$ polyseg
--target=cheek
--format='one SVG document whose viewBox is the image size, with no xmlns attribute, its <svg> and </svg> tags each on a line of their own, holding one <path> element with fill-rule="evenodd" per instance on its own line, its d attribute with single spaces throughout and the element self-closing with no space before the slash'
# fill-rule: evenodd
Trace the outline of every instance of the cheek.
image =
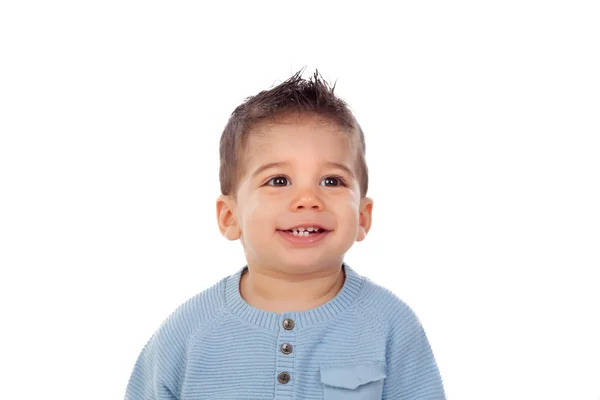
<svg viewBox="0 0 600 400">
<path fill-rule="evenodd" d="M 342 204 L 340 204 L 338 217 L 340 220 L 340 225 L 343 225 L 345 227 L 345 231 L 351 236 L 355 236 L 358 232 L 359 228 L 359 211 L 360 205 L 357 201 L 353 198 L 348 200 Z"/>
<path fill-rule="evenodd" d="M 254 232 L 263 231 L 266 229 L 271 229 L 273 226 L 273 211 L 269 207 L 261 206 L 259 199 L 251 199 L 246 205 L 246 209 L 244 217 L 244 228 L 249 232 Z"/>
<path fill-rule="evenodd" d="M 340 210 L 345 213 L 346 216 L 351 218 L 355 216 L 355 218 L 358 218 L 360 203 L 354 196 L 346 198 L 342 203 L 338 204 L 341 205 Z"/>
</svg>

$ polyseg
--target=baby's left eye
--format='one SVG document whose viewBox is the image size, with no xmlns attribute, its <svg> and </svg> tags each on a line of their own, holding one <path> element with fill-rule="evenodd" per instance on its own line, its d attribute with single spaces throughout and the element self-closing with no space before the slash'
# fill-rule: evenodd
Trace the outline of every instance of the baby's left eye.
<svg viewBox="0 0 600 400">
<path fill-rule="evenodd" d="M 345 185 L 342 179 L 338 177 L 332 176 L 324 179 L 323 178 L 322 184 L 324 181 L 324 186 L 345 186 Z"/>
</svg>

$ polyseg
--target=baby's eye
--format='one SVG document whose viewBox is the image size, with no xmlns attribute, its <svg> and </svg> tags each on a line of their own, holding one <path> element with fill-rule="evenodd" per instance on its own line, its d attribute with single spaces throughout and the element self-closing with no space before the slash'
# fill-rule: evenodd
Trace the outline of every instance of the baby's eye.
<svg viewBox="0 0 600 400">
<path fill-rule="evenodd" d="M 333 176 L 331 176 L 324 179 L 323 180 L 325 186 L 334 186 L 332 187 L 339 186 L 345 186 L 345 184 L 343 180 L 339 177 Z"/>
<path fill-rule="evenodd" d="M 286 177 L 280 176 L 270 179 L 267 183 L 268 185 L 275 186 L 288 186 L 289 182 L 289 181 Z"/>
</svg>

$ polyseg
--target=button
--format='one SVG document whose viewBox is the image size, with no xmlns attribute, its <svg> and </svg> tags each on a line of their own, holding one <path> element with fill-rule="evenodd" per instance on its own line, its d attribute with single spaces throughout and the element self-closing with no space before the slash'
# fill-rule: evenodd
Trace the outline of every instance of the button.
<svg viewBox="0 0 600 400">
<path fill-rule="evenodd" d="M 283 321 L 283 325 L 284 329 L 288 330 L 292 330 L 294 328 L 295 324 L 293 320 L 291 319 L 286 319 Z"/>
<path fill-rule="evenodd" d="M 290 376 L 287 372 L 283 372 L 278 375 L 278 381 L 283 384 L 287 384 L 290 380 Z"/>
<path fill-rule="evenodd" d="M 285 343 L 281 345 L 281 349 L 282 353 L 287 354 L 293 353 L 292 352 L 293 347 L 291 344 Z"/>
</svg>

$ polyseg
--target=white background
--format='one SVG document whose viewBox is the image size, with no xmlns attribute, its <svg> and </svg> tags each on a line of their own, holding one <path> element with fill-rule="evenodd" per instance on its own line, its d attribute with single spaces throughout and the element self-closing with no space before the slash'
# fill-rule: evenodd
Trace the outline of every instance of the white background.
<svg viewBox="0 0 600 400">
<path fill-rule="evenodd" d="M 349 103 L 365 131 L 375 220 L 369 238 L 349 251 L 346 261 L 362 274 L 394 291 L 415 310 L 425 327 L 451 400 L 491 399 L 597 400 L 600 396 L 600 176 L 600 16 L 596 1 L 477 1 L 380 3 L 258 2 L 235 3 L 130 1 L 56 2 L 5 1 L 0 7 L 0 283 L 2 398 L 121 399 L 137 356 L 158 325 L 181 303 L 245 265 L 241 245 L 221 238 L 216 225 L 215 200 L 218 195 L 218 140 L 229 115 L 244 98 L 278 83 L 306 65 L 308 75 L 316 68 L 331 82 L 337 81 L 337 93 Z"/>
</svg>

